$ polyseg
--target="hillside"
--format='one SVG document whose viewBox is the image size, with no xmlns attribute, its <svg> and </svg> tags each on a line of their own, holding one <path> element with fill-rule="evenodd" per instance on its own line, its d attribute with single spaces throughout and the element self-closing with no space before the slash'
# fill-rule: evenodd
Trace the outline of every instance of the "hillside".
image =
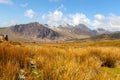
<svg viewBox="0 0 120 80">
<path fill-rule="evenodd" d="M 10 40 L 17 41 L 38 41 L 46 39 L 47 40 L 54 40 L 60 36 L 58 33 L 52 30 L 47 27 L 46 27 L 43 25 L 36 22 L 34 23 L 22 24 L 13 26 L 6 28 L 4 28 L 0 29 L 0 34 L 7 34 L 8 35 Z"/>
<path fill-rule="evenodd" d="M 79 39 L 89 38 L 89 37 L 94 35 L 94 32 L 93 34 L 92 30 L 89 29 L 86 25 L 82 24 L 81 24 L 74 26 L 67 24 L 63 24 L 65 25 L 60 25 L 57 27 L 52 27 L 51 29 L 55 31 L 60 33 L 61 34 L 65 37 L 69 39 L 66 40 L 72 40 L 70 39 L 74 40 Z"/>
<path fill-rule="evenodd" d="M 21 24 L 8 27 L 4 28 L 0 28 L 0 34 L 5 34 L 9 36 L 9 40 L 14 41 L 32 42 L 54 42 L 58 41 L 56 42 L 70 41 L 82 39 L 92 37 L 93 39 L 96 38 L 98 37 L 94 37 L 93 36 L 105 33 L 107 33 L 107 31 L 103 29 L 94 30 L 94 31 L 88 28 L 86 25 L 82 24 L 77 25 L 73 26 L 68 24 L 62 25 L 57 26 L 59 27 L 54 26 L 56 27 L 50 27 L 49 25 L 45 24 L 40 24 L 37 22 L 34 22 L 26 24 Z M 99 37 L 97 38 L 101 38 L 101 36 L 97 36 Z"/>
<path fill-rule="evenodd" d="M 78 35 L 85 35 L 90 36 L 94 35 L 92 31 L 93 30 L 91 30 L 86 26 L 87 25 L 81 24 L 74 26 L 68 24 L 65 26 L 60 25 L 58 28 L 58 29 L 65 30 Z"/>
<path fill-rule="evenodd" d="M 120 32 L 115 32 L 107 34 L 103 34 L 96 36 L 90 38 L 94 40 L 100 39 L 102 40 L 103 39 L 116 39 L 114 40 L 120 39 Z"/>
<path fill-rule="evenodd" d="M 101 28 L 97 28 L 97 29 L 91 31 L 96 35 L 107 34 L 111 32 L 109 31 Z"/>
</svg>

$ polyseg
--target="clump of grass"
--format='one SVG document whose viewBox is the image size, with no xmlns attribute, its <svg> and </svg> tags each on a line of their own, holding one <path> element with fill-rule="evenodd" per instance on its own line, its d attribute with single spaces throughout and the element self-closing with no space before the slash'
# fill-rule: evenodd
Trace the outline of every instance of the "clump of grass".
<svg viewBox="0 0 120 80">
<path fill-rule="evenodd" d="M 104 59 L 101 65 L 101 67 L 105 67 L 112 68 L 116 67 L 115 64 L 116 64 L 116 60 L 109 57 L 108 57 Z"/>
<path fill-rule="evenodd" d="M 9 44 L 16 45 L 21 45 L 21 43 L 19 42 L 8 41 L 11 43 Z"/>
<path fill-rule="evenodd" d="M 29 62 L 29 60 L 28 56 L 30 52 L 29 52 L 27 48 L 19 47 L 11 46 L 10 44 L 6 43 L 4 44 L 0 44 L 0 72 L 1 70 L 0 74 L 2 78 L 0 78 L 0 79 L 5 80 L 15 80 L 15 76 L 19 69 L 23 68 L 27 68 L 26 69 L 30 66 L 28 66 Z"/>
</svg>

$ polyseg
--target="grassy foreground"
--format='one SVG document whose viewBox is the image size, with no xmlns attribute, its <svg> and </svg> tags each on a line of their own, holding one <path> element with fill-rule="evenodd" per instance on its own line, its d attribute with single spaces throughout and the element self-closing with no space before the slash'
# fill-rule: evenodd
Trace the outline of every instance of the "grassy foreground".
<svg viewBox="0 0 120 80">
<path fill-rule="evenodd" d="M 1 42 L 0 45 L 0 80 L 20 80 L 17 75 L 21 73 L 23 76 L 24 74 L 25 80 L 120 80 L 120 40 L 115 40 L 117 41 L 103 41 L 93 42 L 89 41 L 83 42 L 77 42 L 57 43 L 40 44 L 30 43 L 25 43 L 5 42 Z M 36 67 L 32 70 L 31 71 L 30 62 L 33 61 Z M 20 71 L 21 69 L 24 70 L 22 73 Z"/>
</svg>

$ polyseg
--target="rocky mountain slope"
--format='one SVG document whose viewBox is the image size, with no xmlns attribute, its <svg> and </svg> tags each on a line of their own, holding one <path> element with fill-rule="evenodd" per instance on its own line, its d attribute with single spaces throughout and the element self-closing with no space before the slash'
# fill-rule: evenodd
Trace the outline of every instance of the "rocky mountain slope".
<svg viewBox="0 0 120 80">
<path fill-rule="evenodd" d="M 56 41 L 64 41 L 75 40 L 79 39 L 88 38 L 92 36 L 94 36 L 99 33 L 102 34 L 107 31 L 104 31 L 106 30 L 101 29 L 94 31 L 88 28 L 86 25 L 82 24 L 81 24 L 74 26 L 68 24 L 62 25 L 57 26 L 59 27 L 50 27 L 49 25 L 45 24 L 40 24 L 37 22 L 34 22 L 26 24 L 21 24 L 12 26 L 5 28 L 0 28 L 0 34 L 7 34 L 9 38 L 9 40 L 16 41 L 27 41 L 25 42 L 32 41 L 30 42 L 37 41 L 49 41 L 47 42 L 51 41 L 49 42 L 53 41 L 51 42 Z"/>
<path fill-rule="evenodd" d="M 35 41 L 46 40 L 44 39 L 49 40 L 54 40 L 60 36 L 58 33 L 52 30 L 47 27 L 46 27 L 43 25 L 36 22 L 35 23 L 23 24 L 13 26 L 6 28 L 4 28 L 0 29 L 0 33 L 2 34 L 6 34 L 9 35 L 9 39 L 11 40 L 20 41 Z"/>
<path fill-rule="evenodd" d="M 74 33 L 80 35 L 86 35 L 91 36 L 95 34 L 92 32 L 93 31 L 89 29 L 86 25 L 82 24 L 81 24 L 74 26 L 68 24 L 65 26 L 60 25 L 58 28 L 64 30 L 66 30 L 72 33 Z"/>
</svg>

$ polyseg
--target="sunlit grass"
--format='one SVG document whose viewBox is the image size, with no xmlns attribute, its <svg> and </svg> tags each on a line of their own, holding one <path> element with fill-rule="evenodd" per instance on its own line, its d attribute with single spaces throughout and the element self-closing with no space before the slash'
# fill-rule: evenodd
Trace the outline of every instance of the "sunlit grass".
<svg viewBox="0 0 120 80">
<path fill-rule="evenodd" d="M 19 74 L 21 68 L 22 69 L 25 71 L 24 75 L 26 79 L 27 80 L 119 80 L 120 78 L 120 48 L 119 46 L 120 42 L 119 40 L 117 41 L 104 41 L 94 42 L 90 41 L 84 42 L 77 42 L 57 43 L 40 44 L 28 43 L 20 43 L 8 42 L 4 42 L 0 43 L 0 80 L 16 80 L 17 74 Z M 37 68 L 32 71 L 30 69 L 30 61 L 34 61 Z"/>
</svg>

